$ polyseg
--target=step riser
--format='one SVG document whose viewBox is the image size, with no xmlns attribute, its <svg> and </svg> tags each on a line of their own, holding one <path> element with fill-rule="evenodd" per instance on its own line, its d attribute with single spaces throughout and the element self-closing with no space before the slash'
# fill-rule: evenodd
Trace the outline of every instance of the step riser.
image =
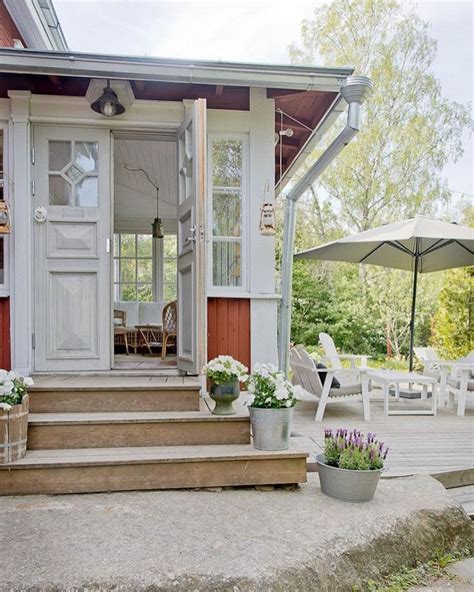
<svg viewBox="0 0 474 592">
<path fill-rule="evenodd" d="M 72 413 L 105 412 L 121 412 L 140 411 L 144 412 L 161 411 L 199 411 L 199 390 L 195 389 L 171 390 L 160 389 L 152 390 L 118 390 L 84 391 L 71 389 L 63 391 L 30 391 L 30 413 Z"/>
<path fill-rule="evenodd" d="M 248 421 L 236 421 L 228 420 L 224 422 L 208 422 L 188 421 L 170 422 L 116 423 L 53 425 L 28 425 L 28 450 L 53 449 L 100 448 L 125 447 L 199 445 L 250 444 L 250 426 Z"/>
<path fill-rule="evenodd" d="M 93 493 L 115 491 L 150 490 L 210 487 L 231 486 L 245 486 L 275 484 L 290 484 L 306 482 L 306 457 L 286 459 L 240 459 L 220 461 L 201 461 L 87 466 L 51 468 L 15 469 L 0 471 L 0 495 L 56 494 Z"/>
</svg>

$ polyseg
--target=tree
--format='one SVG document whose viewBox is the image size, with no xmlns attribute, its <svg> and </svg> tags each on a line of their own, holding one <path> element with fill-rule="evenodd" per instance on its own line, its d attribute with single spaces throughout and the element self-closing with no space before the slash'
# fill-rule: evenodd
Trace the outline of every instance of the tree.
<svg viewBox="0 0 474 592">
<path fill-rule="evenodd" d="M 298 63 L 318 63 L 322 59 L 325 64 L 334 66 L 352 64 L 356 74 L 371 76 L 375 90 L 365 106 L 365 122 L 357 137 L 322 176 L 319 185 L 327 194 L 345 231 L 360 231 L 417 213 L 430 213 L 441 200 L 447 201 L 450 193 L 440 171 L 450 159 L 455 160 L 462 154 L 462 133 L 472 122 L 467 107 L 443 98 L 440 84 L 430 70 L 436 51 L 436 42 L 429 37 L 429 25 L 412 12 L 404 13 L 400 4 L 392 0 L 336 0 L 315 10 L 313 20 L 303 20 L 301 46 L 294 45 L 289 49 L 292 60 Z"/>
<path fill-rule="evenodd" d="M 429 25 L 412 12 L 405 12 L 400 3 L 393 0 L 336 0 L 315 9 L 313 18 L 302 22 L 301 43 L 291 46 L 290 55 L 294 63 L 323 63 L 329 66 L 353 64 L 356 74 L 371 76 L 375 90 L 365 105 L 364 123 L 360 132 L 303 198 L 298 210 L 296 243 L 298 248 L 307 248 L 347 234 L 366 230 L 377 225 L 407 218 L 419 213 L 433 214 L 441 204 L 449 204 L 449 191 L 442 173 L 443 165 L 462 156 L 462 133 L 473 124 L 467 107 L 443 98 L 440 84 L 430 69 L 436 54 L 436 42 L 429 37 Z M 399 355 L 407 352 L 412 277 L 409 273 L 361 267 L 359 274 L 348 275 L 353 283 L 352 297 L 338 293 L 340 316 L 348 327 L 360 301 L 365 310 L 362 320 L 369 318 L 376 337 L 370 341 L 372 348 L 379 349 L 384 341 Z M 322 277 L 327 282 L 337 271 L 337 265 L 323 277 L 320 265 L 314 265 L 301 276 L 301 270 L 295 265 L 295 312 L 293 330 L 294 335 L 308 335 L 298 309 L 302 289 L 306 300 L 310 300 L 310 280 L 316 286 L 314 296 L 327 298 L 321 287 Z M 437 275 L 425 291 L 420 281 L 417 311 L 417 335 L 427 339 L 442 276 Z M 379 340 L 379 332 L 385 333 L 385 339 Z"/>
</svg>

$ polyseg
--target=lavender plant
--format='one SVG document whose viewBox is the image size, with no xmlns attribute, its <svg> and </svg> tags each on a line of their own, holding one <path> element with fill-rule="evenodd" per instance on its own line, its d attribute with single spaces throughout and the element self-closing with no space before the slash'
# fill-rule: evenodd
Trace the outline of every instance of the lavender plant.
<svg viewBox="0 0 474 592">
<path fill-rule="evenodd" d="M 332 429 L 325 429 L 324 449 L 324 453 L 326 464 L 335 467 L 352 470 L 373 470 L 382 469 L 389 450 L 384 443 L 377 440 L 375 434 L 369 432 L 366 437 L 362 432 L 355 429 L 353 431 L 343 428 L 339 428 L 334 433 Z"/>
</svg>

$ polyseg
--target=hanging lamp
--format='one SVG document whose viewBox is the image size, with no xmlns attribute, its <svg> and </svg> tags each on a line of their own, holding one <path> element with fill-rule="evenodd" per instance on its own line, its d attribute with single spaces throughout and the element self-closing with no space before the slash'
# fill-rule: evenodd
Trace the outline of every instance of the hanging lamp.
<svg viewBox="0 0 474 592">
<path fill-rule="evenodd" d="M 152 234 L 153 238 L 159 239 L 163 239 L 164 237 L 163 223 L 161 218 L 159 216 L 159 188 L 160 187 L 156 186 L 157 204 L 157 215 L 152 224 Z"/>
<path fill-rule="evenodd" d="M 107 80 L 107 85 L 104 87 L 102 95 L 91 104 L 91 109 L 98 113 L 108 117 L 112 117 L 116 115 L 119 115 L 125 112 L 125 107 L 121 104 L 115 91 L 110 87 L 110 80 Z"/>
</svg>

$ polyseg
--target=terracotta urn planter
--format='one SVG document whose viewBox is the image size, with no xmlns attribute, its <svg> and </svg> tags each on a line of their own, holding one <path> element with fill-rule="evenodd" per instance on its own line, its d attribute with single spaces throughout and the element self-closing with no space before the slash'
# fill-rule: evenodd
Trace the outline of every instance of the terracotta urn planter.
<svg viewBox="0 0 474 592">
<path fill-rule="evenodd" d="M 0 464 L 7 464 L 18 460 L 25 456 L 26 452 L 27 444 L 28 412 L 29 408 L 29 397 L 25 393 L 20 404 L 11 406 L 8 410 L 0 408 Z"/>
</svg>

